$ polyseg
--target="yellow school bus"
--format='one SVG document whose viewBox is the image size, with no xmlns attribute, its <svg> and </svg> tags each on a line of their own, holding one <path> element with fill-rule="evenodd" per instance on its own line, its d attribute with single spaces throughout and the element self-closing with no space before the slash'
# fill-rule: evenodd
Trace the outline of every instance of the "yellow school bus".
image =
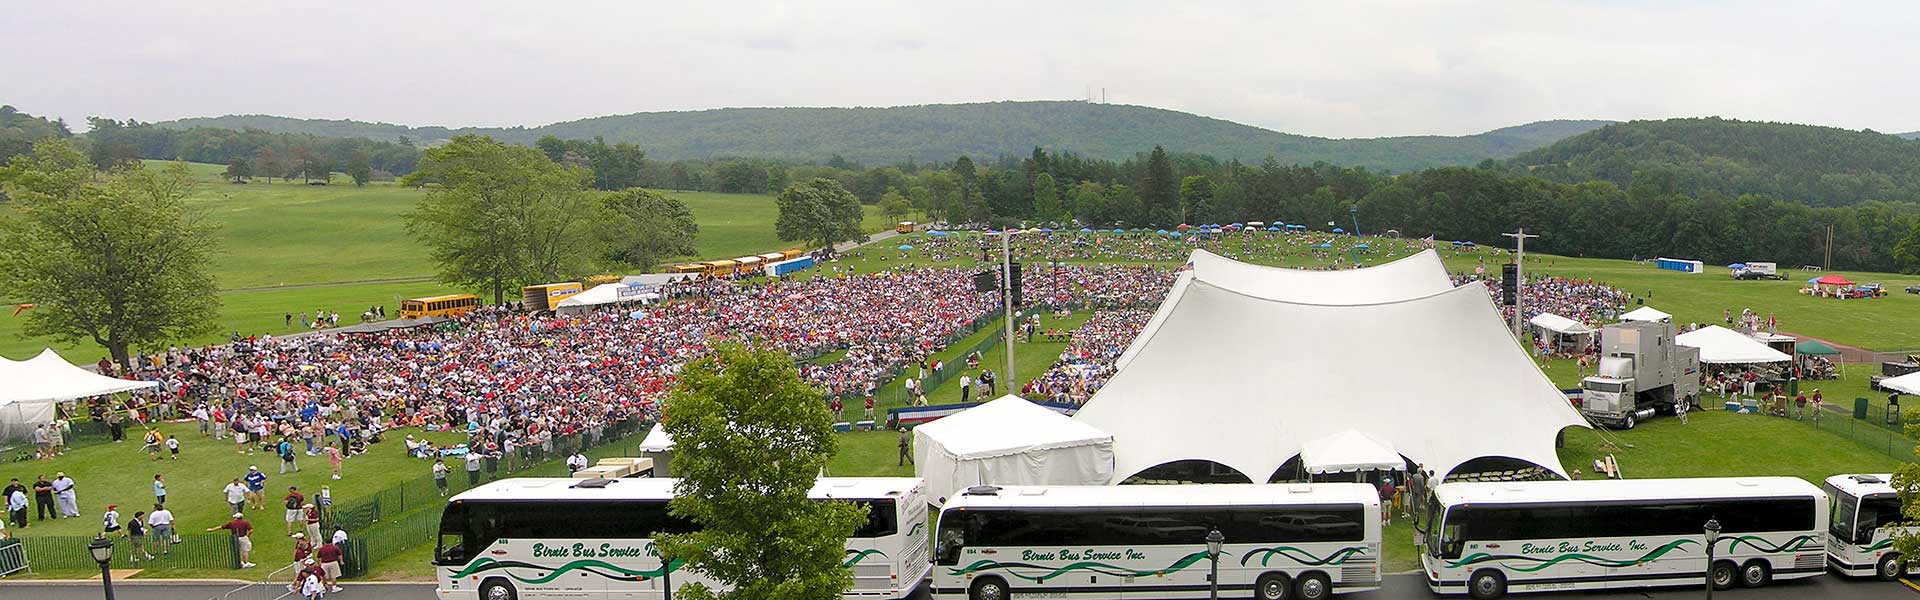
<svg viewBox="0 0 1920 600">
<path fill-rule="evenodd" d="M 579 282 L 564 282 L 527 286 L 523 287 L 522 301 L 526 310 L 539 311 L 550 310 L 562 300 L 582 292 L 584 288 Z"/>
<path fill-rule="evenodd" d="M 585 278 L 582 283 L 589 285 L 597 285 L 620 282 L 623 278 L 621 275 L 611 274 L 605 274 L 601 275 L 597 275 Z"/>
<path fill-rule="evenodd" d="M 678 274 L 699 274 L 704 275 L 707 271 L 707 266 L 703 263 L 684 263 L 673 265 L 667 268 L 666 272 Z"/>
<path fill-rule="evenodd" d="M 708 277 L 717 278 L 731 278 L 737 271 L 738 263 L 731 260 L 719 260 L 717 261 L 708 261 L 703 263 L 706 267 L 705 273 Z"/>
<path fill-rule="evenodd" d="M 896 224 L 896 232 L 902 234 L 908 234 L 914 232 L 915 223 L 910 221 L 904 221 Z"/>
<path fill-rule="evenodd" d="M 457 317 L 478 308 L 480 304 L 478 297 L 471 294 L 458 294 L 408 299 L 401 302 L 398 314 L 399 318 L 417 318 L 431 316 Z"/>
<path fill-rule="evenodd" d="M 802 250 L 798 249 L 788 249 L 781 252 L 784 260 L 789 260 L 798 258 L 806 253 Z"/>
</svg>

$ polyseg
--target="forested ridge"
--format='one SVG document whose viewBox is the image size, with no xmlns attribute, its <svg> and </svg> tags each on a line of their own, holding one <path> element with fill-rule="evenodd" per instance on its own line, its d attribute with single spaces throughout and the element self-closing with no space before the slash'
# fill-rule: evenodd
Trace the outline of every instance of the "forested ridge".
<svg viewBox="0 0 1920 600">
<path fill-rule="evenodd" d="M 1066 101 L 1041 101 L 930 105 L 875 108 L 733 108 L 604 116 L 533 127 L 489 128 L 410 127 L 381 123 L 244 115 L 183 119 L 158 123 L 161 128 L 207 127 L 301 133 L 328 137 L 411 138 L 428 145 L 458 135 L 482 135 L 528 145 L 543 137 L 636 144 L 656 158 L 671 160 L 739 157 L 803 163 L 835 156 L 862 163 L 933 162 L 960 156 L 986 157 L 1024 153 L 1035 147 L 1055 148 L 1094 158 L 1123 159 L 1157 144 L 1177 152 L 1253 161 L 1271 156 L 1286 164 L 1325 162 L 1401 172 L 1437 166 L 1470 165 L 1489 158 L 1505 158 L 1599 126 L 1607 121 L 1545 121 L 1466 136 L 1412 136 L 1366 139 L 1332 139 L 1283 133 L 1213 118 L 1151 107 Z"/>
<path fill-rule="evenodd" d="M 1599 179 L 1626 186 L 1639 173 L 1660 172 L 1684 193 L 1763 194 L 1819 206 L 1848 205 L 1871 200 L 1920 201 L 1920 141 L 1874 132 L 1795 124 L 1745 121 L 1716 118 L 1687 118 L 1614 124 L 1565 139 L 1505 161 L 1509 169 L 1565 184 Z"/>
</svg>

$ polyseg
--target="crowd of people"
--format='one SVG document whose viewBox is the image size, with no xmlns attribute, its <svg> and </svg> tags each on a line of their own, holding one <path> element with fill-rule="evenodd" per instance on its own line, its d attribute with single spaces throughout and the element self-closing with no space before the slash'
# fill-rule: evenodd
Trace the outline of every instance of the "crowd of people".
<svg viewBox="0 0 1920 600">
<path fill-rule="evenodd" d="M 1040 400 L 1079 405 L 1085 403 L 1115 372 L 1114 364 L 1145 325 L 1152 313 L 1151 308 L 1128 308 L 1098 311 L 1071 334 L 1070 341 L 1052 366 L 1034 378 L 1021 390 L 1022 396 L 1032 400 Z"/>
</svg>

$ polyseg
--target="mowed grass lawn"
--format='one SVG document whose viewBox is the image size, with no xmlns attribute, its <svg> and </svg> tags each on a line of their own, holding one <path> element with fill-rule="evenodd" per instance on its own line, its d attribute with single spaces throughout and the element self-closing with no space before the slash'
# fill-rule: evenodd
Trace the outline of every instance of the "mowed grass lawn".
<svg viewBox="0 0 1920 600">
<path fill-rule="evenodd" d="M 304 456 L 304 446 L 295 442 L 300 473 L 278 474 L 279 459 L 267 453 L 238 454 L 231 440 L 220 441 L 201 437 L 193 424 L 161 424 L 161 432 L 182 437 L 181 459 L 150 461 L 140 444 L 141 429 L 131 429 L 126 442 L 82 446 L 54 460 L 0 463 L 0 482 L 15 477 L 28 484 L 41 474 L 51 479 L 62 470 L 75 479 L 81 518 L 31 522 L 31 527 L 8 531 L 27 540 L 41 536 L 91 536 L 100 532 L 102 515 L 107 504 L 117 504 L 124 520 L 137 511 L 150 511 L 154 499 L 151 486 L 155 473 L 166 477 L 169 507 L 176 514 L 176 529 L 186 536 L 227 521 L 231 514 L 221 489 L 232 479 L 246 475 L 248 466 L 257 464 L 267 476 L 264 510 L 247 510 L 248 520 L 255 526 L 253 559 L 262 566 L 245 571 L 248 576 L 260 576 L 290 561 L 292 544 L 285 531 L 282 500 L 291 484 L 310 496 L 328 485 L 336 503 L 353 503 L 389 486 L 429 476 L 430 462 L 405 457 L 402 440 L 408 432 L 442 444 L 464 442 L 462 434 L 391 431 L 386 442 L 371 446 L 370 452 L 344 460 L 342 480 L 333 481 L 325 458 Z M 151 574 L 175 577 L 234 577 L 236 571 L 170 568 L 165 560 L 140 566 L 156 570 Z M 121 539 L 120 555 L 125 556 L 125 543 Z"/>
</svg>

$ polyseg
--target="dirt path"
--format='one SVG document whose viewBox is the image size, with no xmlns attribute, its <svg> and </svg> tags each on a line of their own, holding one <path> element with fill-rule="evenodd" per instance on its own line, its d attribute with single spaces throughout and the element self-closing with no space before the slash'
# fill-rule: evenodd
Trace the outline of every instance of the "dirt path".
<svg viewBox="0 0 1920 600">
<path fill-rule="evenodd" d="M 1854 363 L 1867 363 L 1876 364 L 1887 361 L 1905 361 L 1908 354 L 1914 352 L 1878 352 L 1838 343 L 1827 340 L 1780 330 L 1780 335 L 1787 335 L 1796 338 L 1796 342 L 1811 340 L 1822 342 L 1840 351 L 1841 362 Z"/>
</svg>

